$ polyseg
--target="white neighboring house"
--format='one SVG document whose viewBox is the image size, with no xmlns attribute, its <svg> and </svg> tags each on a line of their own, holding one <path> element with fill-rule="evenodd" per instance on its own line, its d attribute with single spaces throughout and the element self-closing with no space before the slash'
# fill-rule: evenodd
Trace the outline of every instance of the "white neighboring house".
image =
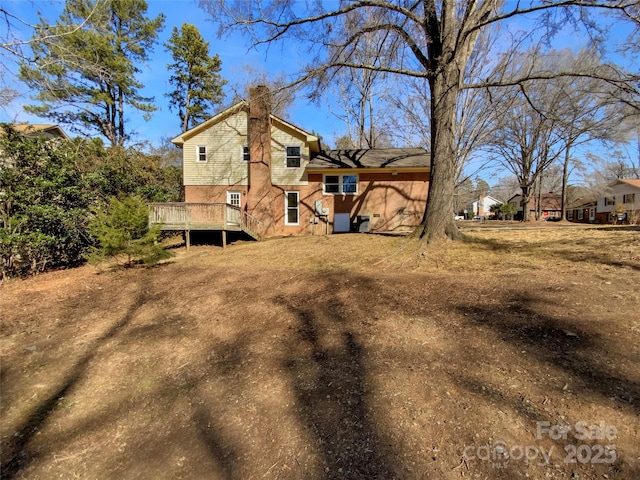
<svg viewBox="0 0 640 480">
<path fill-rule="evenodd" d="M 473 216 L 481 216 L 487 218 L 492 215 L 491 210 L 491 206 L 502 202 L 490 196 L 480 196 L 477 200 L 471 203 L 469 209 Z"/>
<path fill-rule="evenodd" d="M 640 179 L 619 179 L 608 186 L 609 193 L 604 197 L 599 198 L 597 201 L 596 211 L 597 223 L 626 222 L 636 224 L 640 222 Z"/>
</svg>

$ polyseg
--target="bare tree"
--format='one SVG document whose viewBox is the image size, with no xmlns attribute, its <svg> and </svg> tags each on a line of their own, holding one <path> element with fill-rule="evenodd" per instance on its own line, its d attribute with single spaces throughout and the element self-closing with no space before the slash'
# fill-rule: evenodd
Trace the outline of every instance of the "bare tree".
<svg viewBox="0 0 640 480">
<path fill-rule="evenodd" d="M 596 140 L 615 142 L 619 140 L 621 132 L 620 125 L 623 119 L 620 103 L 608 84 L 597 79 L 586 77 L 570 78 L 564 77 L 550 81 L 550 85 L 559 96 L 558 101 L 546 115 L 551 116 L 558 120 L 565 151 L 561 159 L 562 169 L 562 185 L 561 218 L 566 218 L 569 178 L 574 166 L 580 167 L 580 161 L 572 157 L 573 150 L 579 145 Z M 556 66 L 562 64 L 572 65 L 576 68 L 590 66 L 596 70 L 601 68 L 600 60 L 593 51 L 583 50 L 575 54 L 570 49 L 547 55 L 547 60 L 552 59 Z"/>
<path fill-rule="evenodd" d="M 271 95 L 271 110 L 273 114 L 286 120 L 289 116 L 288 111 L 295 101 L 297 92 L 295 88 L 288 88 L 288 82 L 284 75 L 270 75 L 265 71 L 249 65 L 244 65 L 241 77 L 243 81 L 235 82 L 230 85 L 233 95 L 232 101 L 235 103 L 243 99 L 248 100 L 250 88 L 257 85 L 264 85 L 268 87 Z"/>
<path fill-rule="evenodd" d="M 316 1 L 305 14 L 300 3 L 293 0 L 285 0 L 264 4 L 260 1 L 235 3 L 231 8 L 222 0 L 201 0 L 201 4 L 218 18 L 225 13 L 229 21 L 226 26 L 245 27 L 254 44 L 271 43 L 292 36 L 317 48 L 299 82 L 315 79 L 318 85 L 324 84 L 324 77 L 333 75 L 339 68 L 357 68 L 419 78 L 429 83 L 431 130 L 430 140 L 432 160 L 429 190 L 424 219 L 417 233 L 426 241 L 460 237 L 452 215 L 456 170 L 455 134 L 457 119 L 457 102 L 462 89 L 468 87 L 486 87 L 496 85 L 516 85 L 527 79 L 548 79 L 563 75 L 594 75 L 594 72 L 553 71 L 520 72 L 525 76 L 491 81 L 480 81 L 465 86 L 462 76 L 476 48 L 476 42 L 480 32 L 492 25 L 524 15 L 538 15 L 548 37 L 566 23 L 593 33 L 598 29 L 591 13 L 610 13 L 625 21 L 637 22 L 638 0 L 563 0 L 555 2 L 521 2 L 437 0 L 408 1 L 365 0 L 325 4 Z M 386 31 L 385 43 L 396 48 L 393 55 L 384 56 L 388 63 L 377 65 L 359 63 L 352 55 L 362 39 Z M 348 32 L 333 28 L 337 20 L 364 8 L 378 11 L 373 22 L 365 21 L 354 31 Z M 626 75 L 612 66 L 608 71 L 597 72 L 607 76 L 612 84 L 620 85 L 638 78 Z M 325 10 L 326 5 L 337 6 L 333 9 Z M 597 35 L 591 35 L 594 41 L 599 39 Z"/>
<path fill-rule="evenodd" d="M 541 176 L 559 157 L 562 152 L 562 137 L 560 136 L 559 121 L 546 113 L 556 106 L 561 98 L 561 93 L 552 88 L 552 82 L 547 82 L 517 86 L 501 89 L 499 98 L 494 97 L 493 130 L 489 147 L 496 161 L 517 177 L 521 189 L 523 209 L 523 221 L 529 221 L 529 202 L 534 192 L 533 186 L 538 184 Z M 531 56 L 518 65 L 509 63 L 510 68 L 528 70 L 535 57 Z"/>
<path fill-rule="evenodd" d="M 492 127 L 491 116 L 491 99 L 486 89 L 465 89 L 460 92 L 457 104 L 455 140 L 456 177 L 455 184 L 457 189 L 464 183 L 480 173 L 488 165 L 487 161 L 470 162 L 484 157 L 480 154 L 483 147 L 487 144 Z M 397 79 L 407 94 L 396 93 L 395 105 L 403 121 L 401 129 L 404 134 L 404 144 L 421 146 L 426 149 L 430 149 L 431 125 L 430 117 L 431 99 L 428 83 L 421 79 L 410 77 Z M 490 54 L 496 35 L 495 29 L 488 29 L 479 36 L 476 48 L 468 63 L 464 78 L 468 83 L 477 78 L 486 78 L 490 76 L 495 65 Z M 461 195 L 456 191 L 456 196 Z"/>
<path fill-rule="evenodd" d="M 515 195 L 517 194 L 520 189 L 519 181 L 514 175 L 510 175 L 508 176 L 500 177 L 495 185 L 491 187 L 490 195 L 505 204 Z"/>
<path fill-rule="evenodd" d="M 374 69 L 345 68 L 337 71 L 333 77 L 323 77 L 328 82 L 328 88 L 338 100 L 339 111 L 332 109 L 332 113 L 346 124 L 348 133 L 352 140 L 355 148 L 372 148 L 388 146 L 389 141 L 385 122 L 388 112 L 387 105 L 388 99 L 398 93 L 391 91 L 393 87 L 389 81 L 389 74 L 383 71 Z M 387 42 L 390 32 L 382 30 L 362 38 L 345 59 L 362 64 L 381 65 L 389 63 L 385 56 L 394 54 L 397 49 L 393 44 L 389 46 Z M 335 28 L 340 28 L 348 32 L 356 32 L 362 23 L 375 23 L 380 12 L 371 7 L 352 11 L 338 20 L 339 24 Z M 338 51 L 334 53 L 338 59 L 344 52 Z"/>
</svg>

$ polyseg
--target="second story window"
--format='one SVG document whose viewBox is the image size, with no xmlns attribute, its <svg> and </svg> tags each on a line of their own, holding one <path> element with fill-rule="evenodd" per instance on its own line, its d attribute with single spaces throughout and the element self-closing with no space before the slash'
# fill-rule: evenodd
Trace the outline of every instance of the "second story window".
<svg viewBox="0 0 640 480">
<path fill-rule="evenodd" d="M 286 147 L 286 168 L 299 168 L 301 165 L 301 151 L 300 147 Z"/>
<path fill-rule="evenodd" d="M 206 145 L 197 145 L 196 150 L 197 150 L 196 161 L 199 162 L 206 162 L 207 160 L 207 149 Z"/>
</svg>

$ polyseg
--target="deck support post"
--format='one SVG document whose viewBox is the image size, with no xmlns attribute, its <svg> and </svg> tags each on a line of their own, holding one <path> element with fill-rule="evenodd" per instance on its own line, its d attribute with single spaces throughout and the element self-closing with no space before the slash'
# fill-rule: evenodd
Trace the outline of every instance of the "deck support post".
<svg viewBox="0 0 640 480">
<path fill-rule="evenodd" d="M 185 238 L 186 250 L 188 251 L 190 247 L 190 230 L 186 229 L 188 230 L 185 230 Z"/>
<path fill-rule="evenodd" d="M 222 247 L 225 248 L 226 246 L 227 238 L 226 234 L 226 230 L 222 230 L 221 232 L 222 240 Z"/>
</svg>

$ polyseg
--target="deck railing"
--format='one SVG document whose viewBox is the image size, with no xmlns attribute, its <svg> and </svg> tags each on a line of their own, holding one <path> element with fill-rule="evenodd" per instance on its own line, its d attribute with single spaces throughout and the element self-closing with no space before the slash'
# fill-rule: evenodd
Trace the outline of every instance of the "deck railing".
<svg viewBox="0 0 640 480">
<path fill-rule="evenodd" d="M 256 238 L 260 238 L 262 234 L 262 223 L 258 220 L 240 208 L 226 203 L 155 203 L 149 205 L 149 225 L 161 225 L 162 230 L 242 230 Z"/>
</svg>

